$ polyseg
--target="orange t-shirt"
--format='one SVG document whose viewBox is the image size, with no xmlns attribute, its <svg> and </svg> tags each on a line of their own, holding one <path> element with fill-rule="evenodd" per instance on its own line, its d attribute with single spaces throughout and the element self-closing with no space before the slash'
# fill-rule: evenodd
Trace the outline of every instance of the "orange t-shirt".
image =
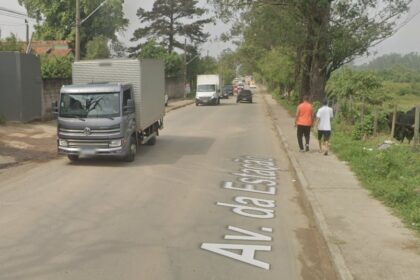
<svg viewBox="0 0 420 280">
<path fill-rule="evenodd" d="M 305 101 L 299 105 L 297 109 L 298 110 L 297 125 L 307 126 L 311 126 L 312 125 L 313 113 L 313 109 L 311 104 Z"/>
</svg>

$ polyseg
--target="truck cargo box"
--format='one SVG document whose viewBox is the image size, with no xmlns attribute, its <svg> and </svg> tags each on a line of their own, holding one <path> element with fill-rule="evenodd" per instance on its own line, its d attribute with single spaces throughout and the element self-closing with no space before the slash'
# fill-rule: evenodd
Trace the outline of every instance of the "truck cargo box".
<svg viewBox="0 0 420 280">
<path fill-rule="evenodd" d="M 136 114 L 137 130 L 144 130 L 158 120 L 162 119 L 165 113 L 164 99 L 165 89 L 164 62 L 160 60 L 150 59 L 107 59 L 103 60 L 86 60 L 73 63 L 73 84 L 104 83 L 130 83 L 133 87 L 134 99 L 136 110 Z"/>
</svg>

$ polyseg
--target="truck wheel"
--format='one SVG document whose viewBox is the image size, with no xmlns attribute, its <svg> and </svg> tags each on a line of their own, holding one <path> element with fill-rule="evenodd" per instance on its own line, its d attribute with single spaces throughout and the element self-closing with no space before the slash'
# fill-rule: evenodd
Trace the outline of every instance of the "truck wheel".
<svg viewBox="0 0 420 280">
<path fill-rule="evenodd" d="M 154 136 L 148 140 L 146 144 L 151 146 L 156 144 L 157 137 L 155 136 Z"/>
<path fill-rule="evenodd" d="M 76 155 L 71 154 L 67 155 L 68 159 L 73 162 L 78 161 L 79 160 L 79 156 L 77 155 Z"/>
<path fill-rule="evenodd" d="M 134 137 L 131 137 L 128 144 L 128 149 L 126 154 L 124 157 L 124 161 L 129 162 L 133 162 L 135 158 L 137 151 L 137 146 L 136 141 Z"/>
</svg>

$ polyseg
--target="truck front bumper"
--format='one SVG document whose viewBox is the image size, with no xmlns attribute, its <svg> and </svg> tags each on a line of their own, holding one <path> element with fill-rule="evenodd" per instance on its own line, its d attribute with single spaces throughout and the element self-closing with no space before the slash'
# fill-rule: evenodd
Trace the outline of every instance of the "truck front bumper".
<svg viewBox="0 0 420 280">
<path fill-rule="evenodd" d="M 107 141 L 105 142 L 102 141 L 97 143 L 88 141 L 66 140 L 68 143 L 67 147 L 60 145 L 60 141 L 58 141 L 58 153 L 68 155 L 91 156 L 99 156 L 103 155 L 105 156 L 109 155 L 116 156 L 122 156 L 126 154 L 128 146 L 125 140 L 120 146 L 114 147 L 110 147 L 106 145 Z"/>
<path fill-rule="evenodd" d="M 196 103 L 199 104 L 216 104 L 217 102 L 217 98 L 215 97 L 203 97 L 199 98 L 196 98 Z"/>
</svg>

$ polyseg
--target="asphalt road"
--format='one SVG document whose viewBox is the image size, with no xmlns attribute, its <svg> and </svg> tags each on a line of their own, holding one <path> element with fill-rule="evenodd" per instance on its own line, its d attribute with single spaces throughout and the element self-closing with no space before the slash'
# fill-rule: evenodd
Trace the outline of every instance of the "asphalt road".
<svg viewBox="0 0 420 280">
<path fill-rule="evenodd" d="M 262 98 L 256 95 L 253 104 L 236 104 L 233 99 L 223 100 L 219 106 L 190 106 L 170 112 L 166 117 L 165 127 L 155 146 L 141 146 L 134 163 L 125 163 L 110 159 L 93 160 L 89 159 L 73 164 L 64 158 L 10 169 L 0 174 L 0 280 L 23 279 L 87 279 L 180 279 L 184 280 L 211 279 L 336 279 L 326 249 L 303 203 L 285 154 L 274 131 Z"/>
</svg>

